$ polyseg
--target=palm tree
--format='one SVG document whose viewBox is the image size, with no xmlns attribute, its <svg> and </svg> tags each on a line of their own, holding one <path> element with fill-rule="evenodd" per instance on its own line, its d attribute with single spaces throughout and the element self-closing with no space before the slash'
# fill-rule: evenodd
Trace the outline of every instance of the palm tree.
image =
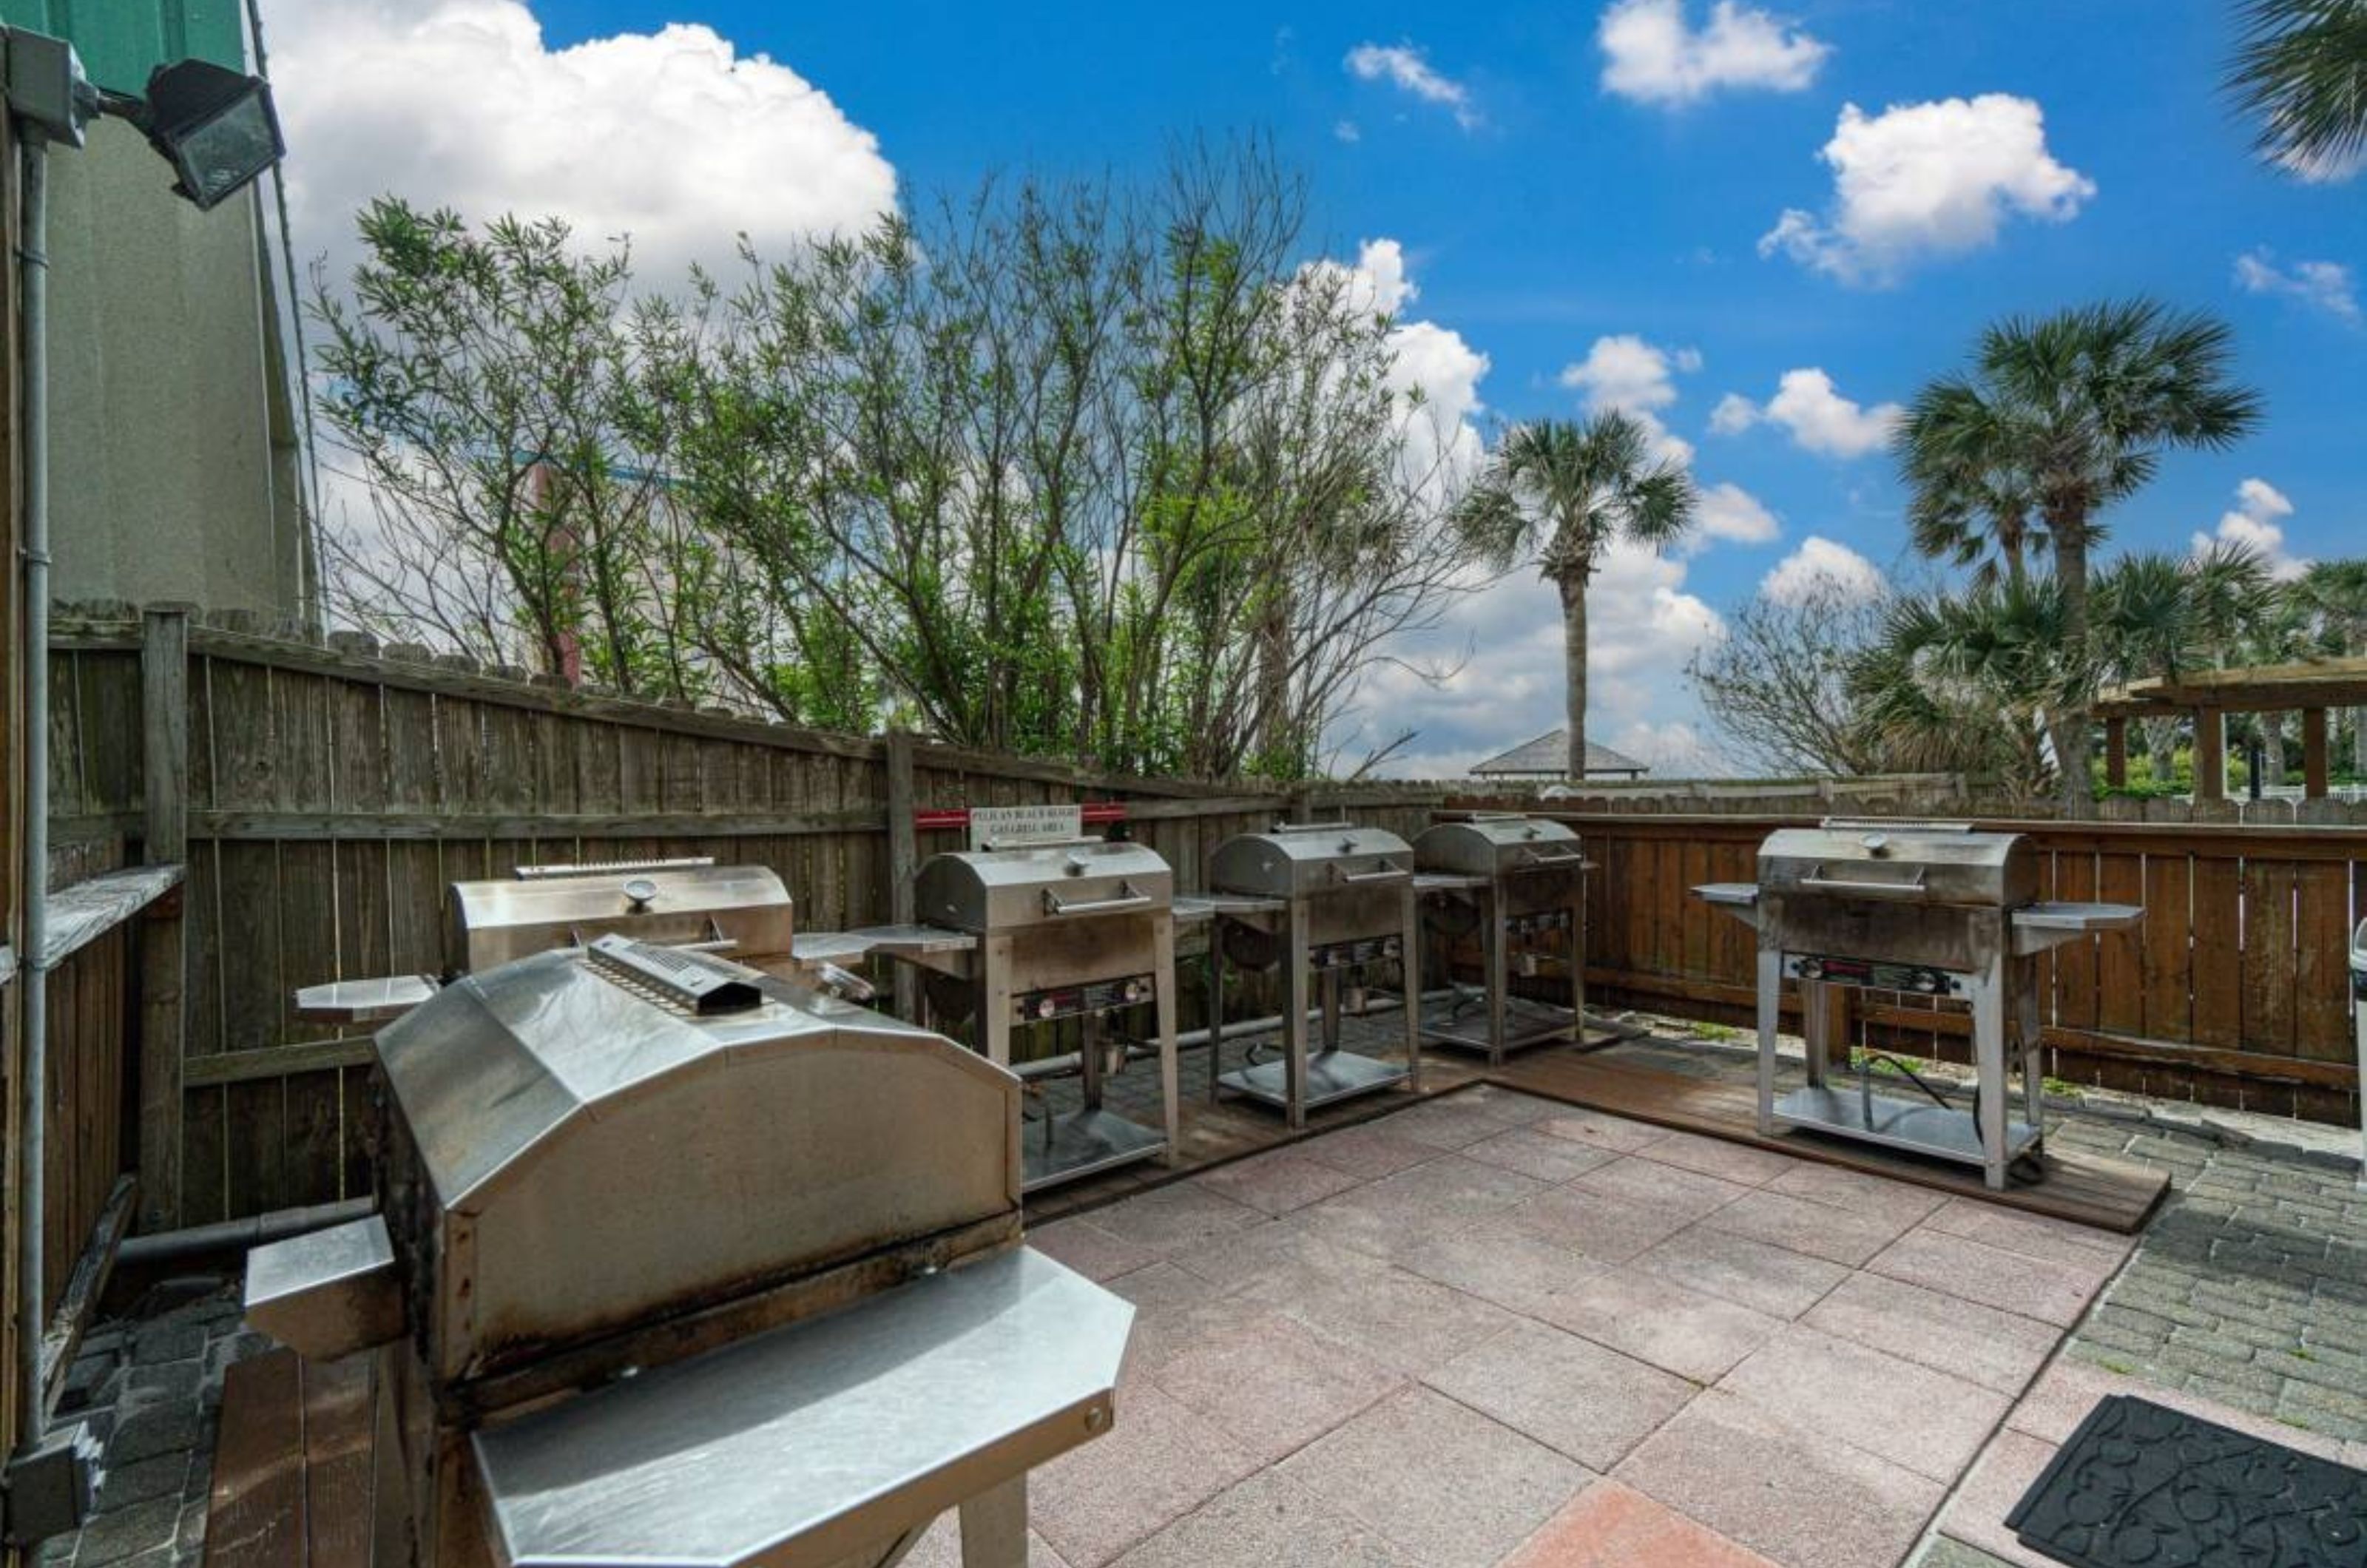
<svg viewBox="0 0 2367 1568">
<path fill-rule="evenodd" d="M 1549 420 L 1515 427 L 1505 434 L 1458 509 L 1458 522 L 1467 537 L 1502 571 L 1527 558 L 1559 592 L 1564 618 L 1568 726 L 1573 777 L 1583 773 L 1587 705 L 1588 587 L 1608 547 L 1621 540 L 1658 549 L 1680 539 L 1691 525 L 1697 504 L 1696 490 L 1681 465 L 1653 456 L 1651 434 L 1642 423 L 1614 408 L 1579 423 Z"/>
<path fill-rule="evenodd" d="M 2259 418 L 2259 396 L 2229 379 L 2232 336 L 2226 325 L 2204 314 L 2178 314 L 2143 299 L 2083 307 L 2036 320 L 2013 318 L 1988 329 L 1978 343 L 1971 385 L 1990 412 L 1979 423 L 1994 433 L 1981 444 L 1984 460 L 2012 475 L 2045 532 L 2059 600 L 2063 668 L 2046 723 L 2056 756 L 2061 807 L 2067 817 L 2093 814 L 2088 770 L 2093 741 L 2090 712 L 2100 668 L 2090 644 L 2089 580 L 2090 549 L 2105 536 L 2099 513 L 2151 479 L 2167 447 L 2224 447 L 2249 431 Z M 1968 439 L 1960 422 L 1943 419 L 1926 426 L 1927 446 L 1909 439 L 1901 455 L 1906 475 L 1918 492 L 1944 487 L 1962 468 Z M 1928 397 L 1949 397 L 1943 382 Z"/>
<path fill-rule="evenodd" d="M 2263 157 L 2312 177 L 2338 175 L 2356 165 L 2367 150 L 2367 0 L 2244 0 L 2238 49 L 2226 85 L 2239 109 L 2257 122 L 2256 148 Z"/>
<path fill-rule="evenodd" d="M 1962 567 L 1977 568 L 1980 579 L 1993 579 L 2000 569 L 2012 582 L 2026 580 L 2026 551 L 2045 542 L 2032 522 L 2033 503 L 2026 474 L 2016 461 L 2016 434 L 2009 413 L 1962 377 L 1946 377 L 1917 395 L 1894 443 L 1911 491 L 1908 514 L 1912 541 L 1919 553 Z"/>
<path fill-rule="evenodd" d="M 2316 562 L 2301 581 L 2300 592 L 2317 618 L 2320 633 L 2333 653 L 2367 656 L 2367 557 Z M 2353 768 L 2363 778 L 2367 778 L 2367 707 L 2352 710 Z"/>
</svg>

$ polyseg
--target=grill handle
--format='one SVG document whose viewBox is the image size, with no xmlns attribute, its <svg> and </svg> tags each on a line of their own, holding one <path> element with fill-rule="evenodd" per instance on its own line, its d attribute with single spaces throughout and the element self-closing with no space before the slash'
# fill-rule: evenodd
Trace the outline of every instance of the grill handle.
<svg viewBox="0 0 2367 1568">
<path fill-rule="evenodd" d="M 1896 897 L 1919 895 L 1925 891 L 1926 871 L 1919 866 L 1909 881 L 1876 881 L 1812 875 L 1800 877 L 1800 886 L 1820 891 L 1866 895 L 1875 897 Z"/>
<path fill-rule="evenodd" d="M 737 938 L 719 937 L 704 941 L 669 944 L 665 944 L 678 951 L 716 954 L 726 954 L 737 952 L 741 944 Z"/>
<path fill-rule="evenodd" d="M 1355 873 L 1342 872 L 1333 867 L 1335 879 L 1342 884 L 1367 884 L 1403 879 L 1411 875 L 1409 871 L 1393 865 L 1384 860 L 1376 870 Z"/>
<path fill-rule="evenodd" d="M 1048 888 L 1044 890 L 1043 898 L 1046 914 L 1052 916 L 1093 915 L 1144 907 L 1155 902 L 1153 896 L 1135 890 L 1130 882 L 1121 881 L 1119 894 L 1111 897 L 1070 902 L 1063 900 L 1058 893 Z"/>
<path fill-rule="evenodd" d="M 1584 853 L 1582 847 L 1575 847 L 1549 853 L 1532 848 L 1523 848 L 1522 853 L 1523 863 L 1530 865 L 1549 865 L 1583 861 Z"/>
</svg>

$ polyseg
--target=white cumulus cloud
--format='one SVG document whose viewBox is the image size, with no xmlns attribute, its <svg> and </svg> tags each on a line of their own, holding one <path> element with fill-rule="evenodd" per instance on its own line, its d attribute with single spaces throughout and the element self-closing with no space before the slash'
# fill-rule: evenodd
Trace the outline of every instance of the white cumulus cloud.
<svg viewBox="0 0 2367 1568">
<path fill-rule="evenodd" d="M 1830 48 L 1778 16 L 1723 0 L 1712 5 L 1705 26 L 1695 28 L 1687 21 L 1686 0 L 1619 0 L 1602 16 L 1597 36 L 1605 58 L 1601 83 L 1606 91 L 1641 102 L 1681 106 L 1725 87 L 1798 91 L 1810 85 Z"/>
<path fill-rule="evenodd" d="M 1664 460 L 1689 467 L 1695 454 L 1693 445 L 1668 430 L 1658 412 L 1674 403 L 1679 396 L 1674 375 L 1697 371 L 1703 363 L 1698 351 L 1691 348 L 1669 348 L 1651 344 L 1637 334 L 1615 334 L 1596 338 L 1585 358 L 1564 367 L 1557 378 L 1561 385 L 1580 393 L 1590 413 L 1617 408 L 1643 425 L 1651 437 L 1654 455 Z"/>
<path fill-rule="evenodd" d="M 1763 503 L 1738 486 L 1727 481 L 1704 486 L 1700 489 L 1693 539 L 1696 550 L 1713 539 L 1749 544 L 1769 543 L 1780 536 L 1781 528 L 1777 517 Z"/>
<path fill-rule="evenodd" d="M 1798 605 L 1835 592 L 1850 599 L 1874 599 L 1886 592 L 1886 580 L 1878 567 L 1851 547 L 1820 536 L 1811 536 L 1765 576 L 1759 588 L 1761 594 L 1777 604 Z"/>
<path fill-rule="evenodd" d="M 1460 127 L 1468 131 L 1483 123 L 1467 86 L 1434 69 L 1421 50 L 1410 44 L 1384 45 L 1367 41 L 1352 49 L 1344 58 L 1343 68 L 1362 82 L 1385 81 L 1421 101 L 1448 109 Z"/>
<path fill-rule="evenodd" d="M 2247 478 L 2237 486 L 2236 505 L 2222 515 L 2213 532 L 2195 531 L 2191 541 L 2193 552 L 2200 557 L 2216 545 L 2247 548 L 2260 558 L 2272 576 L 2283 581 L 2300 577 L 2310 563 L 2287 552 L 2283 522 L 2296 511 L 2293 502 L 2273 485 L 2259 478 Z"/>
<path fill-rule="evenodd" d="M 391 192 L 424 206 L 452 206 L 475 221 L 506 213 L 562 218 L 592 244 L 629 235 L 640 273 L 651 280 L 679 278 L 693 260 L 730 263 L 738 233 L 775 252 L 808 235 L 860 227 L 894 206 L 898 178 L 872 133 L 853 123 L 820 87 L 764 54 L 743 54 L 707 25 L 677 24 L 549 48 L 533 14 L 520 0 L 271 0 L 266 19 L 277 102 L 290 148 L 289 194 L 298 243 L 342 272 L 354 256 L 353 212 L 372 197 Z"/>
<path fill-rule="evenodd" d="M 2094 182 L 2056 158 L 2047 148 L 2042 107 L 2033 99 L 1998 93 L 1891 107 L 1877 116 L 1848 104 L 1820 157 L 1834 171 L 1834 198 L 1824 217 L 1789 209 L 1758 244 L 1761 256 L 1783 254 L 1848 284 L 1891 284 L 1917 261 L 1970 252 L 1992 244 L 2010 217 L 2067 222 L 2097 193 Z"/>
<path fill-rule="evenodd" d="M 1457 332 L 1432 321 L 1409 319 L 1404 310 L 1420 296 L 1400 241 L 1385 237 L 1363 242 L 1353 264 L 1327 260 L 1311 265 L 1342 276 L 1348 300 L 1355 309 L 1391 318 L 1386 344 L 1394 355 L 1388 381 L 1399 397 L 1406 434 L 1404 459 L 1409 475 L 1444 489 L 1456 488 L 1475 471 L 1486 455 L 1478 422 L 1484 410 L 1478 389 L 1489 366 L 1489 356 L 1470 345 Z"/>
<path fill-rule="evenodd" d="M 2288 267 L 2277 265 L 2271 252 L 2263 246 L 2238 257 L 2235 265 L 2235 282 L 2245 292 L 2290 298 L 2324 311 L 2351 325 L 2361 321 L 2361 310 L 2350 267 L 2332 261 L 2298 261 Z"/>
<path fill-rule="evenodd" d="M 1897 402 L 1887 402 L 1867 407 L 1841 395 L 1828 373 L 1818 367 L 1788 370 L 1780 378 L 1777 391 L 1763 407 L 1738 394 L 1727 394 L 1713 410 L 1710 428 L 1718 434 L 1734 434 L 1762 422 L 1786 430 L 1796 444 L 1808 451 L 1842 458 L 1862 457 L 1887 445 L 1905 412 Z"/>
</svg>

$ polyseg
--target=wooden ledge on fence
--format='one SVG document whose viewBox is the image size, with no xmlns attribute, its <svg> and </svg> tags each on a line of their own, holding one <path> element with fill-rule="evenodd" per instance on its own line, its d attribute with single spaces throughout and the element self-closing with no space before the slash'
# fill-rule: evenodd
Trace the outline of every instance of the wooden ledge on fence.
<svg viewBox="0 0 2367 1568">
<path fill-rule="evenodd" d="M 1658 1125 L 1716 1137 L 2126 1234 L 2140 1230 L 2169 1186 L 2167 1171 L 2074 1150 L 2046 1151 L 2044 1179 L 1995 1192 L 1986 1189 L 1979 1169 L 1916 1157 L 1874 1145 L 1791 1132 L 1765 1137 L 1757 1131 L 1754 1091 L 1748 1084 L 1695 1077 L 1565 1052 L 1549 1052 L 1517 1058 L 1488 1073 L 1489 1080 L 1510 1089 Z"/>
<path fill-rule="evenodd" d="M 43 969 L 54 969 L 78 950 L 121 925 L 180 885 L 185 872 L 180 864 L 137 866 L 99 875 L 51 894 L 48 905 L 48 931 L 40 960 Z"/>
</svg>

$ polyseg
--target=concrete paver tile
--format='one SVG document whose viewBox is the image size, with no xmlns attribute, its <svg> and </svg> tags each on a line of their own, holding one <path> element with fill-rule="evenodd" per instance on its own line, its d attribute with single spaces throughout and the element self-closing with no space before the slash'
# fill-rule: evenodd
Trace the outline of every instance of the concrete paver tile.
<svg viewBox="0 0 2367 1568">
<path fill-rule="evenodd" d="M 1390 1134 L 1443 1149 L 1457 1149 L 1503 1130 L 1507 1123 L 1482 1103 L 1464 1103 L 1464 1095 L 1449 1095 L 1387 1116 L 1385 1125 Z"/>
<path fill-rule="evenodd" d="M 2004 1521 L 2056 1452 L 2056 1445 L 2006 1429 L 1988 1445 L 1942 1515 L 1939 1528 L 1944 1535 L 2022 1568 L 2061 1568 L 2057 1561 L 2023 1547 Z"/>
<path fill-rule="evenodd" d="M 1563 1183 L 1616 1157 L 1612 1150 L 1541 1132 L 1521 1125 L 1466 1146 L 1461 1152 L 1468 1158 L 1495 1165 L 1551 1183 Z"/>
<path fill-rule="evenodd" d="M 1343 1568 L 1421 1568 L 1418 1561 L 1376 1532 L 1317 1499 L 1304 1488 L 1270 1470 L 1237 1483 L 1118 1558 L 1116 1568 L 1287 1568 L 1300 1564 Z"/>
<path fill-rule="evenodd" d="M 1670 1136 L 1669 1130 L 1595 1110 L 1575 1107 L 1563 1107 L 1535 1123 L 1536 1129 L 1550 1135 L 1590 1144 L 1623 1154 L 1633 1153 Z"/>
<path fill-rule="evenodd" d="M 1606 1478 L 1591 1484 L 1509 1557 L 1501 1568 L 1776 1568 L 1769 1561 L 1641 1493 Z"/>
<path fill-rule="evenodd" d="M 1960 1195 L 1944 1203 L 1924 1222 L 1926 1228 L 1961 1236 L 2025 1256 L 2110 1275 L 2135 1247 L 2136 1238 L 2052 1216 L 2014 1211 Z"/>
<path fill-rule="evenodd" d="M 963 1568 L 957 1511 L 950 1510 L 940 1516 L 902 1561 L 901 1568 Z M 1038 1534 L 1031 1529 L 1028 1536 L 1027 1568 L 1071 1568 Z"/>
<path fill-rule="evenodd" d="M 1026 1229 L 1025 1241 L 1030 1246 L 1092 1280 L 1102 1281 L 1157 1261 L 1158 1254 L 1111 1233 L 1084 1217 L 1074 1217 Z"/>
<path fill-rule="evenodd" d="M 1752 1190 L 1751 1186 L 1708 1174 L 1659 1163 L 1648 1152 L 1619 1158 L 1582 1173 L 1568 1184 L 1570 1188 L 1614 1198 L 1688 1224 L 1740 1198 Z"/>
<path fill-rule="evenodd" d="M 1218 1167 L 1193 1179 L 1210 1190 L 1271 1215 L 1279 1215 L 1339 1194 L 1357 1185 L 1359 1179 L 1290 1147 L 1285 1147 Z"/>
<path fill-rule="evenodd" d="M 2093 1269 L 2074 1268 L 1998 1248 L 1971 1239 L 1918 1227 L 1908 1233 L 1866 1265 L 1871 1271 L 1948 1294 L 2067 1327 L 2076 1322 L 2103 1281 Z"/>
<path fill-rule="evenodd" d="M 1834 1207 L 1791 1195 L 1761 1189 L 1750 1191 L 1703 1218 L 1706 1227 L 1749 1237 L 1854 1268 L 1862 1266 L 1904 1232 L 1912 1222 L 1898 1223 L 1878 1214 Z"/>
<path fill-rule="evenodd" d="M 1116 1420 L 1108 1433 L 1036 1469 L 1030 1477 L 1031 1523 L 1071 1568 L 1100 1568 L 1131 1545 L 1163 1528 L 1257 1468 L 1240 1443 L 1147 1382 L 1137 1380 L 1120 1392 Z"/>
<path fill-rule="evenodd" d="M 1874 1176 L 1822 1161 L 1794 1160 L 1792 1168 L 1765 1184 L 1768 1190 L 1813 1201 L 1880 1217 L 1906 1228 L 1931 1214 L 1948 1201 L 1947 1194 L 1903 1181 Z"/>
<path fill-rule="evenodd" d="M 1657 1245 L 1637 1259 L 1637 1267 L 1774 1316 L 1791 1318 L 1806 1313 L 1850 1274 L 1849 1269 L 1759 1241 L 1694 1225 Z"/>
<path fill-rule="evenodd" d="M 1403 1377 L 1278 1312 L 1262 1312 L 1244 1320 L 1238 1316 L 1171 1354 L 1153 1374 L 1161 1391 L 1227 1432 L 1262 1466 L 1273 1463 L 1347 1420 L 1402 1385 Z"/>
<path fill-rule="evenodd" d="M 1408 1376 L 1419 1376 L 1512 1324 L 1516 1316 L 1501 1307 L 1395 1267 L 1376 1273 L 1360 1274 L 1271 1303 L 1321 1334 Z"/>
<path fill-rule="evenodd" d="M 1290 1145 L 1307 1156 L 1362 1179 L 1374 1179 L 1439 1156 L 1439 1146 L 1412 1138 L 1392 1130 L 1393 1117 L 1377 1122 L 1343 1128 Z"/>
<path fill-rule="evenodd" d="M 1797 1163 L 1793 1156 L 1722 1138 L 1682 1131 L 1672 1131 L 1643 1150 L 1644 1156 L 1666 1164 L 1748 1185 L 1760 1185 L 1782 1176 Z"/>
<path fill-rule="evenodd" d="M 1560 1113 L 1567 1109 L 1559 1102 L 1488 1083 L 1483 1083 L 1457 1092 L 1454 1098 L 1455 1103 L 1477 1107 L 1508 1126 L 1526 1125 Z"/>
<path fill-rule="evenodd" d="M 1876 1345 L 1899 1357 L 1954 1375 L 2009 1396 L 2021 1394 L 2063 1336 L 2056 1326 L 1882 1276 L 1860 1271 L 1847 1279 L 1800 1319 L 1806 1325 L 1846 1340 Z"/>
<path fill-rule="evenodd" d="M 1283 1462 L 1281 1472 L 1323 1502 L 1376 1529 L 1427 1568 L 1489 1568 L 1593 1478 L 1589 1472 L 1561 1455 L 1429 1389 L 1410 1389 L 1382 1403 Z"/>
<path fill-rule="evenodd" d="M 1269 1217 L 1252 1207 L 1233 1201 L 1193 1181 L 1172 1183 L 1092 1212 L 1090 1221 L 1103 1230 L 1161 1258 L 1212 1237 L 1243 1230 L 1265 1222 Z"/>
<path fill-rule="evenodd" d="M 1547 1190 L 1506 1211 L 1507 1221 L 1608 1264 L 1623 1264 L 1685 1226 L 1686 1219 L 1663 1208 L 1648 1208 L 1569 1184 Z"/>
<path fill-rule="evenodd" d="M 1942 1483 L 1951 1483 L 1970 1463 L 2011 1403 L 2008 1396 L 1876 1349 L 1795 1324 L 1788 1326 L 1723 1378 L 1716 1387 L 1797 1425 L 1806 1427 Z"/>
<path fill-rule="evenodd" d="M 1712 1382 L 1782 1328 L 1784 1320 L 1648 1272 L 1613 1269 L 1545 1303 L 1538 1315 L 1558 1326 L 1700 1383 Z"/>
<path fill-rule="evenodd" d="M 1689 1381 L 1542 1323 L 1520 1322 L 1433 1371 L 1423 1380 L 1433 1387 L 1601 1473 L 1607 1471 L 1699 1392 Z"/>
<path fill-rule="evenodd" d="M 1395 1261 L 1407 1270 L 1526 1315 L 1544 1317 L 1556 1298 L 1602 1276 L 1607 1266 L 1568 1245 L 1523 1227 L 1503 1217 L 1479 1221 L 1398 1251 Z"/>
<path fill-rule="evenodd" d="M 1704 1393 L 1637 1448 L 1613 1473 L 1617 1479 L 1789 1568 L 1894 1568 L 1913 1543 L 1945 1491 L 1931 1480 L 1775 1416 L 1741 1399 L 1714 1390 Z"/>
</svg>

